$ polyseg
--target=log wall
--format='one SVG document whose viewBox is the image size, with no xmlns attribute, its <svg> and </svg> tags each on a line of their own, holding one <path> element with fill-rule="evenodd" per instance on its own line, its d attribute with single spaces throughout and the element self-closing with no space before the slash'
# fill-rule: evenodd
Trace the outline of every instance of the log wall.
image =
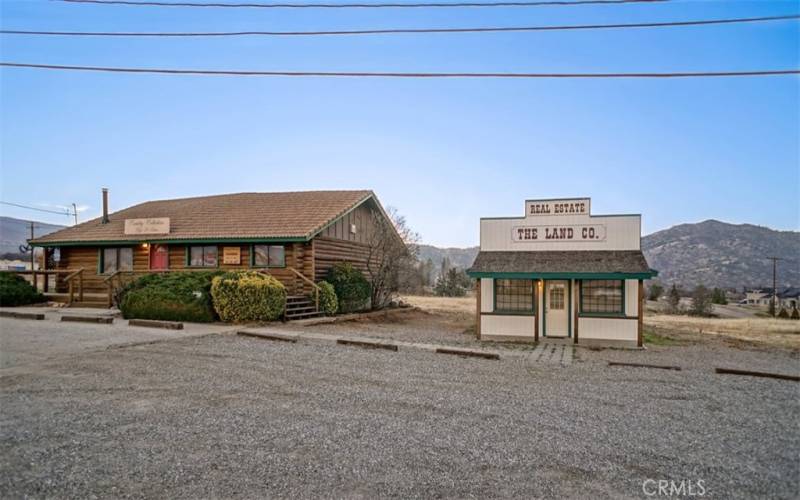
<svg viewBox="0 0 800 500">
<path fill-rule="evenodd" d="M 290 293 L 309 293 L 311 287 L 287 268 L 254 268 L 250 266 L 250 244 L 234 244 L 218 245 L 218 267 L 187 267 L 188 245 L 168 245 L 168 252 L 169 271 L 183 271 L 188 269 L 217 270 L 263 270 L 282 282 Z M 99 247 L 61 247 L 61 261 L 52 267 L 59 269 L 67 269 L 76 270 L 83 267 L 84 292 L 89 293 L 107 293 L 107 288 L 102 280 L 107 276 L 98 272 Z M 314 278 L 314 263 L 312 243 L 285 243 L 285 258 L 286 266 L 293 267 L 310 279 Z M 133 246 L 133 272 L 145 274 L 149 271 L 149 249 L 141 244 Z M 223 264 L 223 247 L 240 246 L 241 258 L 239 265 Z M 62 276 L 57 286 L 57 292 L 65 292 L 67 288 Z"/>
</svg>

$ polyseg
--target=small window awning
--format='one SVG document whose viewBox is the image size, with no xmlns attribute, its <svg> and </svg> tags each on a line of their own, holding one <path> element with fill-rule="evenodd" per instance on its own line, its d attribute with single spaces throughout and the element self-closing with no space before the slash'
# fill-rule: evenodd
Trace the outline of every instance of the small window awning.
<svg viewBox="0 0 800 500">
<path fill-rule="evenodd" d="M 480 251 L 471 268 L 467 271 L 470 276 L 476 278 L 516 278 L 539 279 L 651 279 L 659 273 L 655 270 L 650 269 L 644 256 L 640 250 L 633 251 Z"/>
</svg>

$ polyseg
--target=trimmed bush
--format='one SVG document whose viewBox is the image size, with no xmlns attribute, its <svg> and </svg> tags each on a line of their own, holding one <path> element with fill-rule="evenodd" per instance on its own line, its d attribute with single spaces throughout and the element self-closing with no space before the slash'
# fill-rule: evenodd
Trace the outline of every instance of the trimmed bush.
<svg viewBox="0 0 800 500">
<path fill-rule="evenodd" d="M 343 313 L 358 311 L 365 309 L 372 292 L 370 284 L 361 271 L 355 268 L 349 263 L 340 263 L 333 266 L 328 273 L 327 280 L 333 287 L 339 303 L 339 310 Z"/>
<path fill-rule="evenodd" d="M 336 314 L 339 308 L 338 299 L 334 288 L 332 284 L 326 281 L 321 281 L 316 284 L 320 287 L 319 298 L 319 306 L 321 311 L 326 315 L 331 316 Z"/>
<path fill-rule="evenodd" d="M 286 302 L 286 291 L 284 285 L 274 277 L 255 272 L 230 272 L 212 279 L 211 292 L 214 308 L 221 320 L 228 322 L 271 321 L 280 318 L 284 311 Z"/>
<path fill-rule="evenodd" d="M 212 322 L 217 319 L 212 303 L 210 291 L 212 279 L 222 273 L 218 271 L 213 272 L 180 272 L 161 274 L 149 274 L 141 277 L 122 288 L 118 295 L 118 305 L 124 318 L 151 319 L 173 321 Z"/>
<path fill-rule="evenodd" d="M 29 283 L 21 276 L 16 274 L 4 272 L 0 274 L 0 306 L 18 306 L 44 302 L 47 299 L 40 293 Z"/>
</svg>

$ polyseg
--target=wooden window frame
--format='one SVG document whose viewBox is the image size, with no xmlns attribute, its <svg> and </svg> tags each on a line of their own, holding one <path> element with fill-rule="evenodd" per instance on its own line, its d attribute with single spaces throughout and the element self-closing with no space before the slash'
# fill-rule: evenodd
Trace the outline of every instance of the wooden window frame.
<svg viewBox="0 0 800 500">
<path fill-rule="evenodd" d="M 579 313 L 581 317 L 626 317 L 626 280 L 622 279 L 616 279 L 612 280 L 579 280 Z M 598 281 L 611 281 L 619 283 L 620 299 L 620 307 L 618 311 L 586 311 L 584 302 L 586 298 L 585 290 L 587 282 L 596 282 Z"/>
<path fill-rule="evenodd" d="M 128 246 L 120 246 L 118 247 L 100 247 L 98 253 L 98 274 L 103 275 L 107 275 L 120 270 L 119 262 L 121 261 L 120 256 L 120 250 L 129 248 L 131 257 L 130 264 L 130 268 L 123 271 L 133 271 L 134 265 L 134 260 L 135 248 Z M 106 263 L 105 254 L 106 250 L 114 250 L 116 254 L 117 269 L 113 271 L 106 271 Z"/>
<path fill-rule="evenodd" d="M 492 314 L 502 315 L 536 316 L 536 298 L 536 280 L 532 279 L 506 278 L 493 279 L 493 310 Z M 500 281 L 518 281 L 531 283 L 531 309 L 500 309 L 497 307 L 498 285 Z"/>
<path fill-rule="evenodd" d="M 195 268 L 200 269 L 204 268 L 209 269 L 219 268 L 220 262 L 219 249 L 219 245 L 213 245 L 210 244 L 206 245 L 187 245 L 185 248 L 185 263 L 187 268 Z M 213 265 L 204 265 L 206 264 L 198 265 L 192 265 L 191 260 L 191 248 L 203 248 L 203 256 L 205 256 L 205 249 L 210 247 L 216 248 L 216 263 Z M 202 260 L 205 262 L 205 258 Z"/>
<path fill-rule="evenodd" d="M 260 244 L 254 244 L 250 246 L 250 267 L 263 269 L 270 268 L 286 268 L 286 245 L 280 244 L 258 243 Z M 279 265 L 272 265 L 269 252 L 272 247 L 280 247 L 283 252 L 283 263 Z M 267 265 L 256 265 L 256 255 L 255 248 L 258 246 L 267 247 Z"/>
</svg>

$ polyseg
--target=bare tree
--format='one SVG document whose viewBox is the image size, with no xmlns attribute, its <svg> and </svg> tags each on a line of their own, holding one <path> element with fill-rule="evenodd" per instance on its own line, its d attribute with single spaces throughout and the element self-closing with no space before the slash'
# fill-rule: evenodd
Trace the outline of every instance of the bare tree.
<svg viewBox="0 0 800 500">
<path fill-rule="evenodd" d="M 393 294 L 416 273 L 418 246 L 420 239 L 419 235 L 410 228 L 404 216 L 400 215 L 394 207 L 387 207 L 386 213 L 388 220 L 379 210 L 373 210 L 372 214 L 373 224 L 367 238 L 368 251 L 367 268 L 367 274 L 372 286 L 372 309 L 378 309 L 384 307 L 389 303 Z"/>
</svg>

